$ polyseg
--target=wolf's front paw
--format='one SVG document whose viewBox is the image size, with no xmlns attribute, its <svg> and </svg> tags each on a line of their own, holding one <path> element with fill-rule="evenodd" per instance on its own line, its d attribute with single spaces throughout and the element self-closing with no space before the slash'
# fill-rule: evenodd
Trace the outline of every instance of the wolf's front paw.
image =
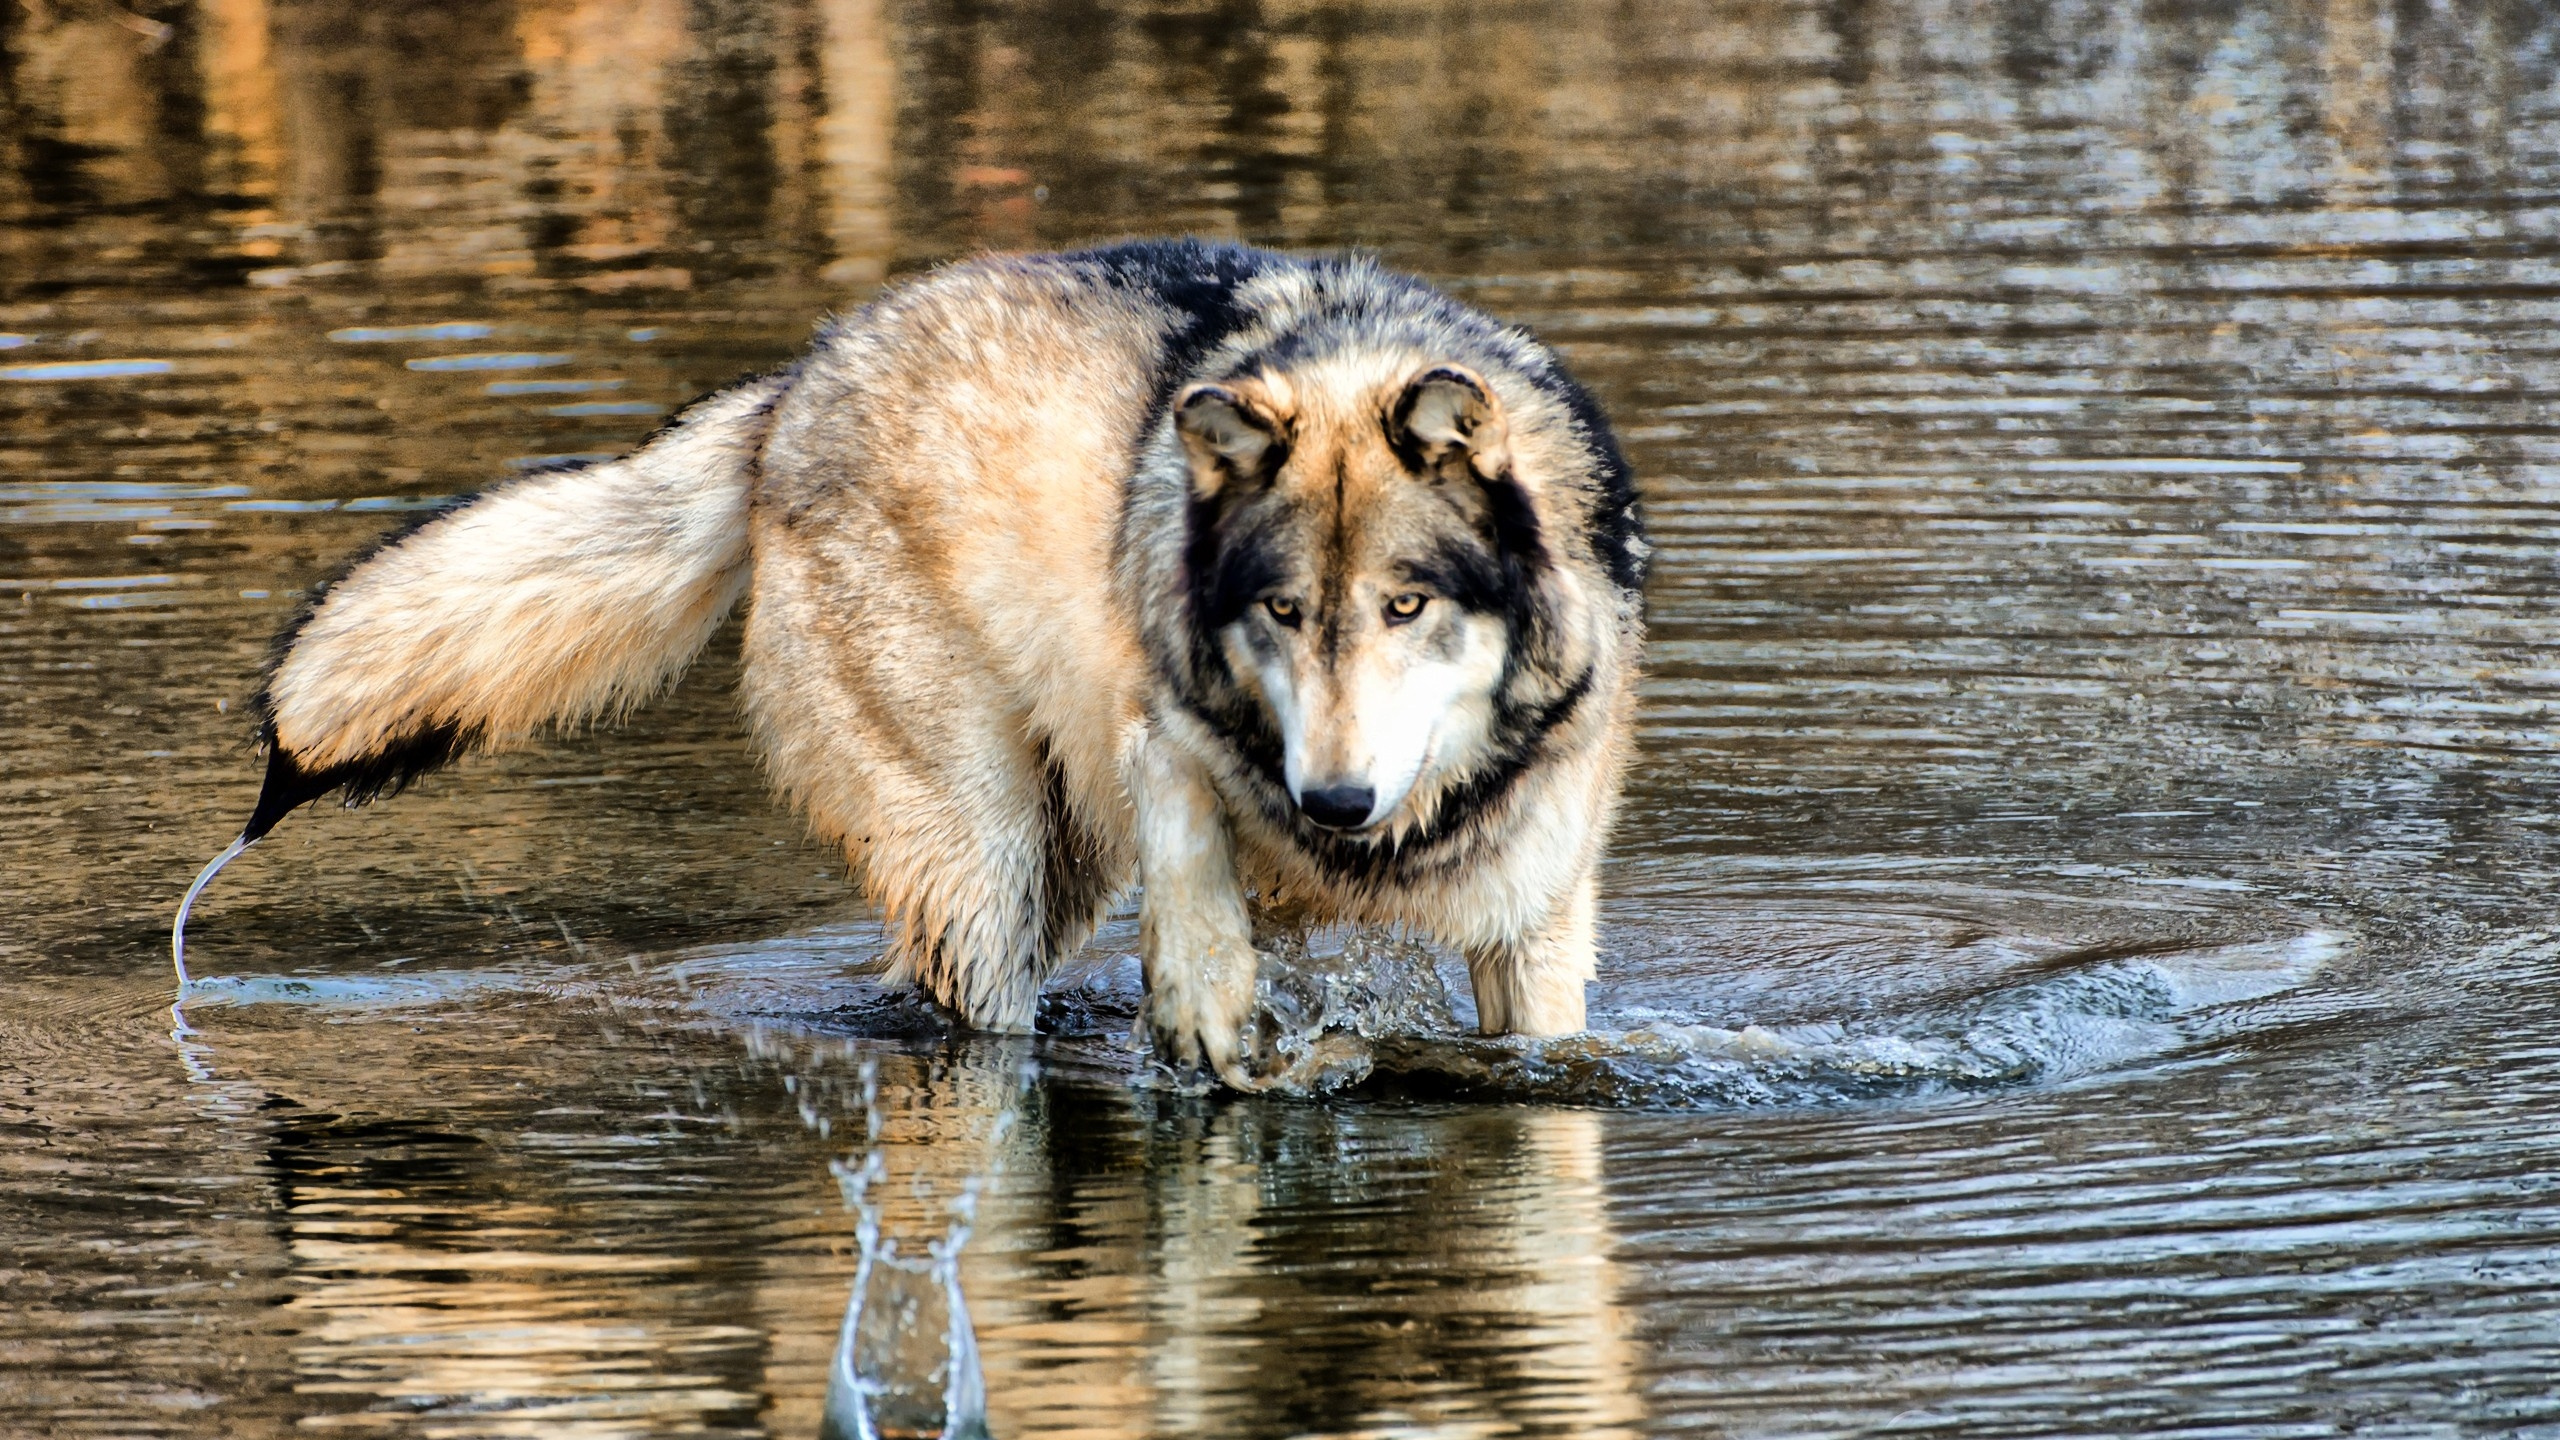
<svg viewBox="0 0 2560 1440">
<path fill-rule="evenodd" d="M 1190 945 L 1155 947 L 1147 965 L 1149 985 L 1144 1015 L 1157 1059 L 1176 1069 L 1203 1068 L 1238 1090 L 1255 1090 L 1263 1087 L 1247 1066 L 1246 1026 L 1252 1009 L 1257 958 L 1249 943 L 1207 940 Z"/>
</svg>

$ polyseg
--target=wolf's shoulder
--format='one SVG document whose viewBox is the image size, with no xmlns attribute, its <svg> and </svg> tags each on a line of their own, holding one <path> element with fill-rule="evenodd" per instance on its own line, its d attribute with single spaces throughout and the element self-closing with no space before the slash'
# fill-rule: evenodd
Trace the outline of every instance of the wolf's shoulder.
<svg viewBox="0 0 2560 1440">
<path fill-rule="evenodd" d="M 1055 263 L 1088 276 L 1111 289 L 1139 295 L 1195 320 L 1215 320 L 1237 307 L 1240 293 L 1255 280 L 1306 271 L 1310 261 L 1238 243 L 1184 238 L 1126 240 L 1065 252 L 1054 257 Z"/>
</svg>

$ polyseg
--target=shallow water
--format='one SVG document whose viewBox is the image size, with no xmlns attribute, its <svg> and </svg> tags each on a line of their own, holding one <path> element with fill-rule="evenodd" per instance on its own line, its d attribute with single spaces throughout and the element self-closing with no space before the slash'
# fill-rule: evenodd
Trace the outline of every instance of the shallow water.
<svg viewBox="0 0 2560 1440">
<path fill-rule="evenodd" d="M 870 1222 L 911 1261 L 968 1221 L 955 1266 L 997 1436 L 2560 1434 L 2560 930 L 2550 925 L 2560 660 L 2548 614 L 2560 507 L 2560 22 L 2522 5 L 1843 3 L 1120 7 L 223 0 L 0 5 L 0 1223 L 0 1430 L 47 1434 L 818 1434 Z M 1595 1037 L 1537 1045 L 1468 1039 L 1435 1020 L 1437 970 L 1380 941 L 1274 975 L 1276 1003 L 1326 1035 L 1327 1099 L 1204 1099 L 1148 1082 L 1123 1044 L 1135 995 L 1125 916 L 1056 989 L 1038 1041 L 960 1038 L 870 981 L 879 937 L 841 873 L 764 794 L 730 700 L 734 639 L 628 727 L 467 764 L 371 810 L 300 815 L 224 875 L 199 909 L 191 958 L 207 979 L 173 1038 L 165 924 L 187 877 L 238 828 L 257 781 L 244 711 L 266 641 L 306 588 L 403 515 L 551 456 L 614 452 L 690 396 L 789 355 L 819 313 L 953 254 L 1178 229 L 1301 248 L 1361 244 L 1555 340 L 1620 421 L 1661 543 L 1640 759 L 1610 873 Z M 939 1281 L 890 1297 L 938 1327 Z"/>
</svg>

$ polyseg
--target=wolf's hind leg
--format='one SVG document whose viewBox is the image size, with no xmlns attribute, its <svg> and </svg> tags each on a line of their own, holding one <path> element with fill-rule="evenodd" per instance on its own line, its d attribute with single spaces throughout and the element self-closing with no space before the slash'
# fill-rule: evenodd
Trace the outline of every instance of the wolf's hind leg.
<svg viewBox="0 0 2560 1440">
<path fill-rule="evenodd" d="M 1090 937 L 1125 884 L 1125 866 L 1074 812 L 1059 768 L 1043 743 L 999 760 L 984 754 L 964 793 L 947 793 L 945 803 L 928 807 L 922 826 L 906 822 L 877 829 L 862 860 L 869 892 L 888 912 L 893 937 L 891 978 L 914 983 L 978 1028 L 1020 1032 L 1033 1028 L 1041 984 Z M 974 838 L 953 844 L 952 833 L 965 830 Z"/>
<path fill-rule="evenodd" d="M 857 855 L 868 895 L 884 909 L 891 938 L 889 979 L 918 986 L 974 1028 L 1013 1032 L 1033 1029 L 1042 982 L 1091 934 L 1110 898 L 1099 867 L 1078 865 L 1091 852 L 1061 846 L 1045 811 L 967 814 L 957 805 L 917 826 L 876 827 Z"/>
<path fill-rule="evenodd" d="M 931 589 L 898 572 L 893 558 L 770 531 L 760 545 L 745 645 L 747 709 L 773 778 L 825 838 L 842 844 L 869 897 L 887 913 L 892 979 L 921 987 L 973 1027 L 1017 1031 L 1032 1028 L 1041 983 L 1059 960 L 1081 945 L 1127 879 L 1128 860 L 1071 805 L 1066 777 L 1018 711 L 1002 703 L 1006 685 L 981 656 L 976 639 L 943 616 Z"/>
<path fill-rule="evenodd" d="M 869 898 L 886 913 L 891 982 L 916 985 L 974 1028 L 1016 1032 L 1032 1029 L 1041 984 L 1092 932 L 1121 884 L 1109 857 L 1064 809 L 1035 752 L 1020 755 L 967 746 L 974 753 L 927 763 L 913 753 L 892 759 L 869 755 L 858 769 L 842 755 L 825 785 L 794 787 L 823 832 L 842 842 Z"/>
<path fill-rule="evenodd" d="M 1562 896 L 1546 923 L 1513 943 L 1470 950 L 1467 955 L 1482 1033 L 1551 1036 L 1579 1032 L 1586 1024 L 1585 984 L 1596 974 L 1596 874 L 1587 873 Z"/>
</svg>

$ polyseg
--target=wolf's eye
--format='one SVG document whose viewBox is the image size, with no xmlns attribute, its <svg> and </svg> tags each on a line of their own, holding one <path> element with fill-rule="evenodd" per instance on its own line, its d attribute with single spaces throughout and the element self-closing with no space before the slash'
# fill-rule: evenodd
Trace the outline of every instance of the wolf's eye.
<svg viewBox="0 0 2560 1440">
<path fill-rule="evenodd" d="M 1392 625 L 1410 622 L 1421 613 L 1427 603 L 1427 597 L 1417 592 L 1408 592 L 1392 597 L 1386 607 L 1387 621 Z"/>
<path fill-rule="evenodd" d="M 1263 602 L 1265 608 L 1276 621 L 1286 627 L 1295 628 L 1300 624 L 1301 618 L 1300 608 L 1294 599 L 1278 596 L 1266 598 Z"/>
</svg>

